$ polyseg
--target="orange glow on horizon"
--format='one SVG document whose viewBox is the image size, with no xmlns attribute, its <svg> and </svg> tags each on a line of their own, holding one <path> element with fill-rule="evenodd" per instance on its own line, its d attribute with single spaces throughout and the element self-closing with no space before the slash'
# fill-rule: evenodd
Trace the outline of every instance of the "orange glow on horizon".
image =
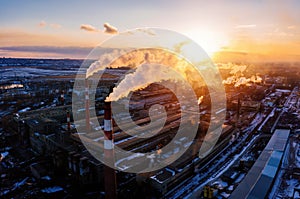
<svg viewBox="0 0 300 199">
<path fill-rule="evenodd" d="M 251 31 L 255 31 L 255 34 L 251 34 L 245 30 L 241 31 L 235 31 L 226 34 L 208 29 L 199 31 L 200 30 L 187 30 L 182 33 L 199 44 L 215 62 L 232 62 L 236 61 L 240 62 L 263 61 L 300 61 L 300 37 L 296 34 L 292 34 L 292 31 L 296 31 L 297 27 L 289 26 L 286 31 L 290 31 L 289 33 L 279 32 L 264 34 L 259 34 L 262 30 L 252 30 L 258 27 L 249 25 L 247 26 L 239 26 L 239 27 L 251 28 Z M 26 32 L 19 30 L 14 30 L 0 29 L 0 47 L 11 46 L 50 46 L 67 47 L 72 46 L 80 48 L 81 47 L 88 47 L 92 48 L 96 46 L 102 41 L 103 41 L 110 36 L 101 34 L 85 32 L 67 33 L 65 32 L 61 34 L 35 33 Z M 55 52 L 40 52 L 18 51 L 9 51 L 0 49 L 0 57 L 14 57 L 57 58 L 85 58 L 85 55 L 71 54 L 66 54 Z"/>
</svg>

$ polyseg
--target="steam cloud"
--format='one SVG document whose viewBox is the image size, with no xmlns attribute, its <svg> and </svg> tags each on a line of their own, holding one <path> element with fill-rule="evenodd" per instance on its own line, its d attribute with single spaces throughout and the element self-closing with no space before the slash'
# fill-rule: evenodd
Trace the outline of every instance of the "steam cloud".
<svg viewBox="0 0 300 199">
<path fill-rule="evenodd" d="M 192 85 L 200 85 L 203 83 L 200 75 L 198 75 L 194 68 L 184 59 L 168 51 L 160 49 L 150 48 L 148 49 L 142 49 L 136 50 L 126 53 L 125 54 L 125 50 L 114 50 L 113 52 L 102 55 L 99 60 L 93 63 L 88 69 L 86 75 L 87 78 L 91 76 L 96 72 L 104 70 L 106 67 L 117 68 L 121 66 L 125 66 L 133 68 L 137 68 L 135 72 L 131 74 L 126 75 L 124 79 L 120 83 L 113 91 L 110 95 L 106 100 L 111 101 L 115 101 L 119 99 L 128 95 L 130 91 L 132 91 L 144 88 L 149 84 L 155 82 L 172 79 L 171 77 L 174 76 L 173 79 L 177 79 L 173 74 L 168 73 L 170 68 L 165 66 L 171 66 L 174 71 L 181 75 L 181 80 L 185 79 Z M 147 63 L 163 65 L 165 67 L 160 67 L 156 66 L 152 68 L 148 66 L 142 65 Z M 180 51 L 181 46 L 185 44 L 184 43 L 174 46 L 175 50 Z M 116 61 L 113 59 L 117 57 Z"/>
<path fill-rule="evenodd" d="M 198 98 L 198 105 L 200 105 L 203 101 L 204 97 L 202 96 Z"/>
<path fill-rule="evenodd" d="M 145 88 L 146 87 L 151 83 L 156 82 L 160 82 L 164 80 L 180 80 L 180 76 L 174 71 L 170 70 L 168 67 L 159 65 L 154 65 L 144 64 L 140 66 L 139 66 L 134 73 L 126 75 L 124 80 L 121 81 L 119 85 L 115 88 L 114 88 L 112 93 L 106 98 L 106 101 L 114 101 L 127 96 L 132 91 Z"/>
<path fill-rule="evenodd" d="M 237 65 L 230 63 L 226 65 L 228 66 L 227 67 L 231 68 L 230 74 L 233 74 L 225 80 L 223 80 L 223 84 L 231 85 L 232 84 L 236 87 L 238 87 L 242 85 L 250 85 L 250 83 L 260 83 L 262 82 L 262 78 L 260 76 L 256 75 L 254 75 L 249 78 L 244 77 L 243 71 L 244 72 L 247 68 L 247 66 L 245 65 Z"/>
<path fill-rule="evenodd" d="M 249 78 L 243 77 L 241 77 L 233 76 L 229 77 L 225 80 L 223 80 L 223 84 L 225 84 L 229 85 L 234 84 L 235 87 L 238 87 L 242 85 L 247 85 L 247 86 L 251 84 L 249 83 L 260 83 L 262 82 L 262 78 L 261 77 L 257 75 L 254 75 Z"/>
<path fill-rule="evenodd" d="M 229 67 L 233 68 L 232 69 L 230 72 L 230 74 L 237 75 L 235 74 L 240 73 L 242 75 L 244 74 L 242 73 L 246 70 L 247 66 L 245 65 L 235 65 L 231 63 L 229 63 Z"/>
<path fill-rule="evenodd" d="M 193 81 L 197 81 L 191 78 L 196 78 L 195 76 L 189 75 L 191 72 L 187 62 L 168 52 L 155 49 L 146 49 L 144 50 L 139 50 L 125 55 L 114 61 L 110 66 L 116 68 L 123 65 L 133 67 L 139 66 L 133 74 L 128 74 L 122 82 L 117 86 L 106 100 L 110 101 L 114 101 L 126 96 L 132 91 L 144 88 L 149 84 L 155 82 L 159 82 L 165 80 L 173 79 L 174 80 L 179 79 L 178 74 L 176 78 L 176 73 L 170 74 L 170 68 L 165 66 L 171 66 L 177 72 L 182 75 L 181 79 L 182 78 Z M 158 66 L 156 65 L 151 65 L 151 68 L 148 64 L 144 65 L 140 64 L 151 63 L 162 64 Z M 164 67 L 160 66 L 163 65 Z"/>
</svg>

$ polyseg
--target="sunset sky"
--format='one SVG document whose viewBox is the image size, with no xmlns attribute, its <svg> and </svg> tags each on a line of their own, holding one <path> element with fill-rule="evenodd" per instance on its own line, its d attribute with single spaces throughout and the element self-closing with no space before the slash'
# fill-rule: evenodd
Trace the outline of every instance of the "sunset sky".
<svg viewBox="0 0 300 199">
<path fill-rule="evenodd" d="M 207 1 L 191 0 L 187 1 L 171 0 L 159 0 L 143 1 L 139 0 L 119 1 L 76 1 L 40 1 L 28 0 L 26 1 L 2 1 L 0 8 L 0 57 L 33 57 L 56 58 L 84 58 L 92 48 L 109 37 L 114 33 L 142 27 L 154 27 L 170 29 L 186 35 L 203 47 L 214 59 L 222 61 L 300 61 L 300 1 L 296 0 L 291 1 L 287 0 L 253 0 L 249 1 L 227 0 L 220 1 L 213 0 Z"/>
</svg>

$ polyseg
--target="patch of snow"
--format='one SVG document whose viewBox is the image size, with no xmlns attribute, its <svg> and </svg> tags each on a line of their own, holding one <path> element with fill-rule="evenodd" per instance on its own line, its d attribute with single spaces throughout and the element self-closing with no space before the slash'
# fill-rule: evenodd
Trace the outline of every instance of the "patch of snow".
<svg viewBox="0 0 300 199">
<path fill-rule="evenodd" d="M 53 186 L 55 187 L 50 187 L 42 189 L 41 192 L 46 193 L 53 193 L 65 190 L 63 188 L 58 186 Z"/>
<path fill-rule="evenodd" d="M 293 196 L 293 192 L 295 187 L 299 186 L 299 181 L 296 179 L 292 179 L 284 181 L 286 182 L 287 186 L 285 189 L 285 195 L 292 198 Z"/>
<path fill-rule="evenodd" d="M 9 152 L 6 151 L 6 152 L 1 153 L 0 159 L 0 163 L 8 154 L 9 156 Z"/>
<path fill-rule="evenodd" d="M 51 177 L 47 176 L 43 176 L 43 177 L 40 178 L 46 180 L 51 180 Z"/>
</svg>

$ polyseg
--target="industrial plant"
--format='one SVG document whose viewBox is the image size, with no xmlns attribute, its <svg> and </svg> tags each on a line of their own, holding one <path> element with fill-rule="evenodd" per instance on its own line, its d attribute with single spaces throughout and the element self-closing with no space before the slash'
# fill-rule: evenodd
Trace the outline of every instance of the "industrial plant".
<svg viewBox="0 0 300 199">
<path fill-rule="evenodd" d="M 189 91 L 183 84 L 165 81 L 152 83 L 143 88 L 130 92 L 130 100 L 121 99 L 116 102 L 106 100 L 117 84 L 119 79 L 129 71 L 128 67 L 108 68 L 94 90 L 90 87 L 94 78 L 86 79 L 82 74 L 80 88 L 74 87 L 75 76 L 82 60 L 60 60 L 14 59 L 0 58 L 0 66 L 3 71 L 0 83 L 0 114 L 1 118 L 0 139 L 0 198 L 125 198 L 236 198 L 299 198 L 300 194 L 299 179 L 300 137 L 300 86 L 298 66 L 292 67 L 287 71 L 284 65 L 276 65 L 272 63 L 265 63 L 265 70 L 255 73 L 261 65 L 247 67 L 247 76 L 243 75 L 244 71 L 233 66 L 229 68 L 220 63 L 218 67 L 221 73 L 226 94 L 226 108 L 217 110 L 213 114 L 210 93 L 206 85 L 200 85 L 195 92 L 198 100 L 197 106 L 191 106 Z M 183 155 L 158 170 L 137 173 L 129 172 L 132 168 L 141 166 L 149 168 L 171 158 L 180 151 L 184 151 Z M 225 121 L 220 125 L 221 133 L 219 137 L 206 137 L 211 123 L 220 123 L 212 115 L 225 113 Z M 198 126 L 196 135 L 191 142 L 187 137 L 175 138 L 179 128 L 189 135 L 192 125 Z M 209 153 L 199 157 L 199 150 L 204 143 L 216 143 Z M 114 162 L 117 157 L 115 147 L 135 154 Z M 78 104 L 83 108 L 74 109 L 72 102 L 74 95 L 82 98 L 84 103 Z M 117 170 L 100 161 L 93 153 L 98 153 L 107 162 L 113 161 Z M 156 126 L 146 127 L 151 121 L 164 121 L 164 125 L 160 129 Z M 164 147 L 174 141 L 174 149 L 168 154 L 163 154 Z M 137 136 L 127 133 L 137 127 L 144 128 Z M 178 102 L 180 96 L 185 101 L 186 107 Z M 19 67 L 22 73 L 14 73 L 14 67 Z M 147 153 L 153 153 L 155 157 L 148 157 L 143 161 Z M 144 136 L 154 131 L 158 132 L 153 136 Z M 86 143 L 96 149 L 92 153 Z M 119 112 L 114 114 L 113 107 L 118 107 Z M 175 95 L 171 90 L 176 90 L 181 96 Z M 62 65 L 67 66 L 61 71 Z"/>
</svg>

